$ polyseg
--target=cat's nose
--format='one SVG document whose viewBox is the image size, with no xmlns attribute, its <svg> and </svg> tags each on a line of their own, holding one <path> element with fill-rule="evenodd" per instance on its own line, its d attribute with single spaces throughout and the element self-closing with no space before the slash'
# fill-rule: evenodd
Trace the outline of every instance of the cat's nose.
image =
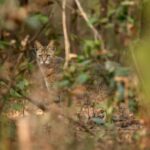
<svg viewBox="0 0 150 150">
<path fill-rule="evenodd" d="M 47 57 L 46 55 L 43 59 L 43 60 L 45 64 L 49 64 L 50 62 L 48 55 Z"/>
<path fill-rule="evenodd" d="M 45 64 L 49 64 L 51 63 L 47 60 L 46 62 L 45 60 Z"/>
<path fill-rule="evenodd" d="M 45 57 L 42 57 L 42 61 L 45 63 L 47 59 L 46 55 Z"/>
</svg>

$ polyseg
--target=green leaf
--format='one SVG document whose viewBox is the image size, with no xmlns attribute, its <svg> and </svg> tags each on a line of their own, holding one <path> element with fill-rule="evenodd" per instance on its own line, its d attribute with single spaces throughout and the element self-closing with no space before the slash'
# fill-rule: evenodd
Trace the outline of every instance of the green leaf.
<svg viewBox="0 0 150 150">
<path fill-rule="evenodd" d="M 15 98 L 21 98 L 22 97 L 17 91 L 12 88 L 10 90 L 10 96 L 14 97 Z"/>
<path fill-rule="evenodd" d="M 115 72 L 115 76 L 124 76 L 124 77 L 129 75 L 129 69 L 124 67 L 118 67 Z"/>
<path fill-rule="evenodd" d="M 128 14 L 127 15 L 128 11 L 127 6 L 126 8 L 124 4 L 121 8 L 120 6 L 116 11 L 116 13 L 117 19 L 121 22 L 122 22 L 126 21 Z"/>
<path fill-rule="evenodd" d="M 89 76 L 85 73 L 81 73 L 78 77 L 77 75 L 76 82 L 82 84 L 86 82 L 89 78 Z"/>
<path fill-rule="evenodd" d="M 98 125 L 104 125 L 105 124 L 105 120 L 102 119 L 98 117 L 93 117 L 95 118 L 91 118 L 92 121 Z"/>
<path fill-rule="evenodd" d="M 106 61 L 105 64 L 105 68 L 108 72 L 112 73 L 110 72 L 114 72 L 119 65 L 120 64 L 115 63 L 117 62 L 110 61 Z"/>
<path fill-rule="evenodd" d="M 29 84 L 27 80 L 26 79 L 22 79 L 24 80 L 19 81 L 16 86 L 18 87 L 16 88 L 19 88 L 21 90 L 25 90 L 28 86 Z"/>
<path fill-rule="evenodd" d="M 128 105 L 130 111 L 134 113 L 137 112 L 138 108 L 138 104 L 136 100 L 134 99 L 130 99 Z"/>
<path fill-rule="evenodd" d="M 70 84 L 69 80 L 64 80 L 58 83 L 59 88 L 60 87 L 68 87 Z"/>
<path fill-rule="evenodd" d="M 32 63 L 28 63 L 28 68 L 31 72 L 33 70 L 34 66 Z"/>
<path fill-rule="evenodd" d="M 123 101 L 124 100 L 125 92 L 125 88 L 121 83 L 119 84 L 118 85 L 117 89 L 118 95 L 117 97 L 119 101 Z"/>
<path fill-rule="evenodd" d="M 72 74 L 73 73 L 76 71 L 76 67 L 77 66 L 74 65 L 70 66 L 69 70 Z"/>
<path fill-rule="evenodd" d="M 92 17 L 89 18 L 89 24 L 95 25 L 93 24 L 95 24 L 99 21 L 97 17 L 92 16 Z"/>
<path fill-rule="evenodd" d="M 81 62 L 85 60 L 85 57 L 82 55 L 78 55 L 77 60 L 78 58 L 78 62 Z"/>
<path fill-rule="evenodd" d="M 48 16 L 47 16 L 40 14 L 35 14 L 33 15 L 28 17 L 26 21 L 27 24 L 31 27 L 36 29 L 37 28 L 41 27 L 41 25 L 47 23 L 48 21 Z"/>
<path fill-rule="evenodd" d="M 3 49 L 9 46 L 10 45 L 9 42 L 0 40 L 0 49 Z"/>
<path fill-rule="evenodd" d="M 90 64 L 91 62 L 91 60 L 84 60 L 84 61 L 79 64 L 85 66 L 86 66 Z"/>
<path fill-rule="evenodd" d="M 84 42 L 83 53 L 85 57 L 85 58 L 89 58 L 91 56 L 95 56 L 96 55 L 97 57 L 96 53 L 99 49 L 100 51 L 100 41 L 96 40 L 98 41 L 89 40 L 85 40 Z"/>
<path fill-rule="evenodd" d="M 14 104 L 13 105 L 12 103 L 11 108 L 17 111 L 20 111 L 23 107 L 23 106 L 17 103 Z"/>
</svg>

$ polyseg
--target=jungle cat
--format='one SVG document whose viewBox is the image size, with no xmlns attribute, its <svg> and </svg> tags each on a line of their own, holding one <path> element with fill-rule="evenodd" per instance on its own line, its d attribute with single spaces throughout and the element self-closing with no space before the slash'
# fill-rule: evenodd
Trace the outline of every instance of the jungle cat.
<svg viewBox="0 0 150 150">
<path fill-rule="evenodd" d="M 56 48 L 54 44 L 54 41 L 50 41 L 47 46 L 43 46 L 40 42 L 36 41 L 35 43 L 36 53 L 36 57 L 38 64 L 43 65 L 48 65 L 53 61 L 55 60 L 53 59 L 56 59 L 56 57 L 54 53 Z M 58 59 L 58 56 L 57 58 Z"/>
<path fill-rule="evenodd" d="M 55 97 L 57 97 L 59 96 L 57 92 L 56 85 L 56 84 L 61 78 L 62 71 L 63 66 L 63 62 L 64 62 L 63 58 L 59 57 L 56 56 L 55 53 L 56 48 L 54 42 L 55 41 L 50 41 L 47 46 L 43 46 L 40 42 L 36 41 L 35 43 L 36 55 L 36 60 L 42 76 L 44 80 L 45 85 L 49 93 L 55 95 Z"/>
</svg>

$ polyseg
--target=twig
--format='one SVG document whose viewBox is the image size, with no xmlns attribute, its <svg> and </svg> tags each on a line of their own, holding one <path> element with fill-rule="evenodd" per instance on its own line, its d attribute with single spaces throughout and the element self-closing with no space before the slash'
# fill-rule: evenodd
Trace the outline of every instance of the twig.
<svg viewBox="0 0 150 150">
<path fill-rule="evenodd" d="M 33 104 L 39 108 L 43 111 L 48 111 L 48 108 L 42 103 L 38 102 L 35 100 L 34 100 L 31 98 L 27 96 L 26 96 L 20 92 L 19 93 L 20 95 Z"/>
<path fill-rule="evenodd" d="M 87 15 L 81 5 L 79 1 L 80 0 L 75 0 L 77 6 L 81 14 L 81 15 L 86 22 L 89 26 L 93 32 L 94 34 L 95 39 L 98 40 L 98 38 L 101 42 L 101 47 L 103 51 L 105 49 L 105 47 L 102 36 L 101 36 L 95 27 L 91 24 Z"/>
<path fill-rule="evenodd" d="M 56 4 L 57 3 L 61 10 L 62 10 L 62 5 L 60 1 L 59 0 L 55 0 Z M 66 3 L 66 8 L 70 9 L 71 11 L 75 11 L 75 9 L 69 5 L 67 4 Z"/>
<path fill-rule="evenodd" d="M 69 63 L 70 48 L 70 44 L 68 34 L 67 28 L 66 17 L 66 2 L 68 1 L 64 0 L 63 0 L 62 5 L 62 23 L 63 27 L 64 37 L 65 51 L 65 59 L 64 68 L 67 68 Z"/>
</svg>

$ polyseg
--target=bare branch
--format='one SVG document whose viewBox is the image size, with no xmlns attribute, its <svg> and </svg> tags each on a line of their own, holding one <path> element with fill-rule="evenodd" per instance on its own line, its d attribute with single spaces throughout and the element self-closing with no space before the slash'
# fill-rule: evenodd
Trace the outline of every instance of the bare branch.
<svg viewBox="0 0 150 150">
<path fill-rule="evenodd" d="M 93 32 L 94 34 L 95 39 L 98 40 L 98 38 L 101 42 L 101 47 L 104 51 L 105 48 L 102 36 L 101 36 L 95 27 L 91 24 L 87 15 L 81 5 L 79 1 L 80 0 L 75 0 L 76 3 L 79 10 L 81 14 L 81 15 L 86 22 L 89 26 Z"/>
<path fill-rule="evenodd" d="M 26 96 L 20 92 L 19 93 L 20 95 L 34 105 L 43 111 L 48 111 L 49 110 L 47 106 L 46 108 L 46 105 L 43 104 L 41 100 L 41 102 L 36 102 L 38 101 L 34 100 L 31 98 L 27 96 Z"/>
<path fill-rule="evenodd" d="M 64 37 L 65 51 L 65 61 L 64 68 L 67 68 L 69 63 L 69 59 L 70 49 L 70 44 L 68 34 L 67 28 L 66 17 L 66 6 L 67 0 L 63 0 L 62 5 L 62 23 L 63 27 Z"/>
</svg>

